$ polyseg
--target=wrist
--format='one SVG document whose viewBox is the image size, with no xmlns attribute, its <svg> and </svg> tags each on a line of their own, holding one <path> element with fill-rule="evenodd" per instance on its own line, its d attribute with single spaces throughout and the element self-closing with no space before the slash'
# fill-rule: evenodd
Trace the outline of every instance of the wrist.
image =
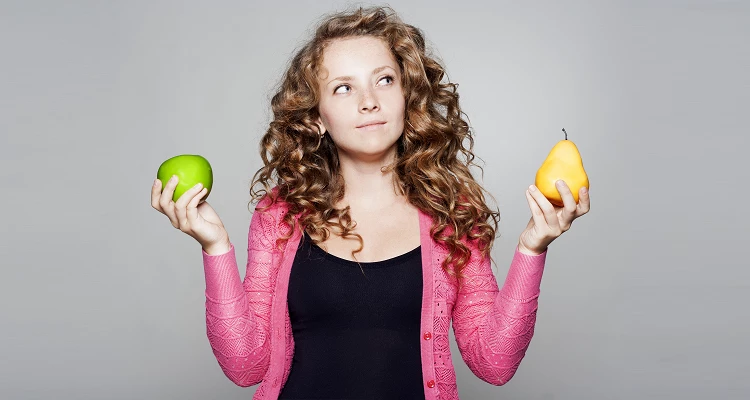
<svg viewBox="0 0 750 400">
<path fill-rule="evenodd" d="M 209 244 L 205 246 L 202 246 L 204 251 L 209 255 L 219 255 L 227 253 L 231 248 L 231 243 L 228 238 L 214 243 Z"/>
<path fill-rule="evenodd" d="M 547 246 L 543 249 L 532 249 L 528 248 L 525 246 L 520 242 L 519 241 L 517 248 L 520 253 L 525 254 L 531 256 L 537 256 L 543 253 L 547 250 Z"/>
</svg>

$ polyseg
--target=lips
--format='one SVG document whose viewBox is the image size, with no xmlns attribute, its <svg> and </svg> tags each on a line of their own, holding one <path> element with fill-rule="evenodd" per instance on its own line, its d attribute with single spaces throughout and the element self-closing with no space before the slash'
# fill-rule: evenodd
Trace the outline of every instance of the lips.
<svg viewBox="0 0 750 400">
<path fill-rule="evenodd" d="M 358 126 L 356 127 L 358 128 L 373 128 L 386 123 L 385 121 L 370 121 Z"/>
</svg>

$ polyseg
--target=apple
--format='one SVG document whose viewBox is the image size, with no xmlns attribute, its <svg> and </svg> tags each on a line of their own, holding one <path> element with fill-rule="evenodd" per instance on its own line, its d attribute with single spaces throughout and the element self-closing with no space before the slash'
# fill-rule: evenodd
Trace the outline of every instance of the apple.
<svg viewBox="0 0 750 400">
<path fill-rule="evenodd" d="M 183 193 L 189 190 L 197 184 L 202 183 L 207 190 L 206 195 L 201 199 L 201 203 L 207 199 L 211 192 L 213 181 L 212 169 L 210 163 L 203 157 L 199 155 L 183 154 L 168 159 L 161 164 L 157 173 L 157 178 L 162 182 L 162 191 L 166 184 L 173 175 L 178 176 L 178 182 L 173 194 L 173 201 L 177 201 Z"/>
</svg>

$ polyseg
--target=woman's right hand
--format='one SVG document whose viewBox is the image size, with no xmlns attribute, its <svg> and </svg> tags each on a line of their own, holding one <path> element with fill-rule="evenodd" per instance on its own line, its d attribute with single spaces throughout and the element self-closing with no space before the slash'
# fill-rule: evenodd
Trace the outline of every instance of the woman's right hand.
<svg viewBox="0 0 750 400">
<path fill-rule="evenodd" d="M 151 191 L 151 204 L 153 208 L 167 216 L 174 227 L 194 238 L 206 249 L 219 245 L 229 243 L 228 234 L 220 218 L 211 206 L 205 201 L 199 204 L 200 200 L 206 195 L 207 191 L 202 185 L 191 188 L 178 198 L 176 202 L 172 200 L 174 191 L 178 181 L 178 177 L 174 176 L 167 183 L 162 192 L 162 182 L 156 178 Z"/>
</svg>

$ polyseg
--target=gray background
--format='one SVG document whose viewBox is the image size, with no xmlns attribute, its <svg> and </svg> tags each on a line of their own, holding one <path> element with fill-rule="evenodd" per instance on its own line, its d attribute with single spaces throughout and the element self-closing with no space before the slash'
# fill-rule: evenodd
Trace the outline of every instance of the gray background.
<svg viewBox="0 0 750 400">
<path fill-rule="evenodd" d="M 737 1 L 511 2 L 507 1 L 391 1 L 404 20 L 422 28 L 460 90 L 461 100 L 476 133 L 476 152 L 485 162 L 484 184 L 496 198 L 503 218 L 494 252 L 498 281 L 502 284 L 517 238 L 530 216 L 523 192 L 564 127 L 581 151 L 591 182 L 592 210 L 551 246 L 542 287 L 536 334 L 515 379 L 499 388 L 475 378 L 461 359 L 451 333 L 460 394 L 467 399 L 747 399 L 750 395 L 748 262 L 744 252 L 748 236 L 746 165 L 750 79 L 750 3 Z M 260 164 L 257 142 L 270 119 L 269 97 L 287 62 L 321 14 L 344 8 L 348 3 L 316 0 L 307 2 L 195 1 L 4 1 L 0 7 L 0 144 L 3 188 L 0 371 L 0 399 L 250 399 L 255 389 L 235 387 L 220 371 L 205 336 L 204 285 L 200 246 L 149 206 L 149 189 L 161 161 L 178 154 L 200 153 L 212 162 L 216 182 L 210 200 L 227 226 L 244 276 L 250 178 Z"/>
</svg>

